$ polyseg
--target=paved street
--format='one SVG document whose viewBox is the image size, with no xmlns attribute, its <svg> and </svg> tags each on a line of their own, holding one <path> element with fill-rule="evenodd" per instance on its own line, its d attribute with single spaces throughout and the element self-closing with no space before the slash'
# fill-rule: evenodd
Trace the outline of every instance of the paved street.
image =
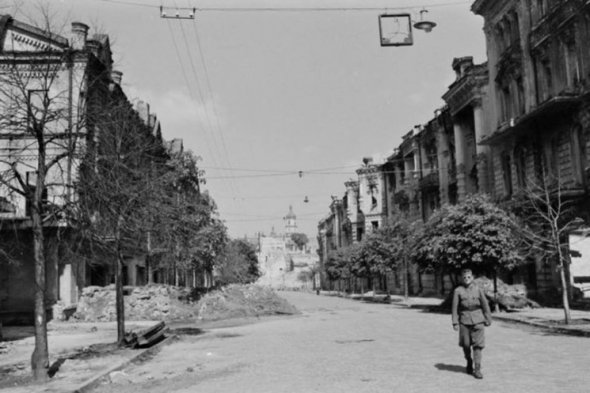
<svg viewBox="0 0 590 393">
<path fill-rule="evenodd" d="M 202 335 L 184 336 L 178 341 L 166 346 L 150 361 L 128 367 L 123 372 L 112 375 L 113 383 L 100 385 L 95 392 L 282 392 L 549 392 L 587 392 L 590 388 L 590 375 L 586 372 L 590 342 L 588 338 L 556 335 L 520 326 L 496 323 L 488 329 L 488 347 L 484 352 L 484 379 L 480 381 L 463 373 L 463 358 L 450 323 L 450 316 L 390 305 L 363 303 L 346 299 L 293 292 L 281 292 L 285 297 L 303 312 L 300 316 L 274 318 L 239 326 L 209 329 Z"/>
</svg>

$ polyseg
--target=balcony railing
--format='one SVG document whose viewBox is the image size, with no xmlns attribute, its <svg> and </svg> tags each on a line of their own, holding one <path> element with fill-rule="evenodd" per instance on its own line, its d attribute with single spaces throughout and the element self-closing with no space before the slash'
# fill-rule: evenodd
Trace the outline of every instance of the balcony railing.
<svg viewBox="0 0 590 393">
<path fill-rule="evenodd" d="M 438 172 L 432 172 L 426 175 L 425 175 L 420 179 L 419 183 L 419 187 L 423 189 L 428 188 L 438 188 L 439 184 L 439 179 Z"/>
</svg>

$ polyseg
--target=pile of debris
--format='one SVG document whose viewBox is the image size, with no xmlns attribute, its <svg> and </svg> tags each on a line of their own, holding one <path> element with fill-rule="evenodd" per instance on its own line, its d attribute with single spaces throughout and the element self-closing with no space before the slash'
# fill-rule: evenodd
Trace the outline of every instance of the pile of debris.
<svg viewBox="0 0 590 393">
<path fill-rule="evenodd" d="M 190 292 L 190 289 L 165 285 L 150 285 L 142 287 L 124 287 L 125 316 L 127 320 L 183 320 L 195 318 L 197 313 L 194 305 L 187 304 L 186 300 Z M 116 321 L 116 302 L 114 285 L 104 287 L 94 286 L 86 287 L 83 291 L 72 319 L 78 321 L 98 322 L 103 321 Z"/>
<path fill-rule="evenodd" d="M 284 299 L 278 296 L 271 288 L 251 284 L 249 285 L 230 285 L 221 289 L 207 294 L 202 297 L 197 304 L 198 308 L 198 319 L 209 321 L 236 318 L 265 316 L 263 315 L 296 314 L 300 312 Z"/>
<path fill-rule="evenodd" d="M 152 326 L 139 332 L 127 332 L 124 337 L 124 344 L 129 347 L 134 348 L 142 348 L 151 346 L 165 338 L 165 326 L 166 326 L 164 322 L 160 322 Z"/>
<path fill-rule="evenodd" d="M 497 302 L 499 310 L 510 310 L 528 308 L 537 308 L 541 307 L 538 303 L 528 298 L 525 286 L 521 284 L 510 285 L 505 283 L 501 280 L 497 278 L 497 293 L 494 292 L 494 281 L 486 277 L 479 277 L 473 280 L 476 285 L 483 289 L 492 310 L 494 310 Z M 446 310 L 451 310 L 452 304 L 452 290 L 445 300 L 441 303 L 440 308 Z"/>
<path fill-rule="evenodd" d="M 11 351 L 12 346 L 10 342 L 2 341 L 0 341 L 0 354 L 5 354 Z"/>
</svg>

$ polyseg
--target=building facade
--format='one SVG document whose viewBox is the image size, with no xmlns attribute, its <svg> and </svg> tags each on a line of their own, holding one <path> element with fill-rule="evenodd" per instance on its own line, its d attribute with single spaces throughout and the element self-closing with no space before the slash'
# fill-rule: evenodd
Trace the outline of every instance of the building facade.
<svg viewBox="0 0 590 393">
<path fill-rule="evenodd" d="M 65 209 L 78 198 L 73 191 L 82 173 L 79 169 L 83 160 L 93 157 L 100 139 L 100 131 L 108 116 L 107 106 L 116 102 L 132 107 L 121 86 L 122 73 L 114 69 L 109 37 L 103 34 L 89 35 L 89 26 L 78 22 L 72 23 L 69 34 L 61 35 L 18 21 L 4 14 L 0 19 L 0 92 L 2 96 L 0 142 L 0 237 L 3 246 L 0 255 L 0 317 L 3 321 L 18 319 L 29 320 L 32 316 L 34 293 L 34 257 L 32 247 L 32 218 L 28 195 L 35 192 L 39 158 L 43 153 L 49 169 L 45 177 L 45 189 L 41 190 L 46 264 L 46 287 L 45 302 L 48 309 L 59 303 L 61 308 L 76 304 L 82 288 L 88 284 L 106 285 L 112 283 L 112 273 L 109 268 L 100 269 L 96 264 L 89 265 L 74 258 L 68 258 L 63 243 L 70 228 Z M 135 107 L 133 119 L 147 135 L 162 142 L 159 122 L 146 103 L 139 102 Z M 144 282 L 145 256 L 129 256 L 125 282 L 132 285 Z M 41 130 L 42 139 L 35 137 L 36 128 Z"/>
<path fill-rule="evenodd" d="M 590 140 L 590 50 L 587 43 L 590 38 L 590 4 L 580 0 L 491 1 L 477 0 L 472 6 L 473 12 L 483 17 L 488 57 L 489 99 L 484 107 L 489 125 L 488 133 L 480 143 L 490 149 L 492 169 L 492 190 L 497 199 L 510 201 L 539 187 L 546 188 L 555 198 L 559 197 L 576 207 L 574 213 L 588 224 L 590 211 L 588 187 Z M 554 260 L 537 259 L 517 278 L 527 283 L 530 291 L 541 294 L 553 291 L 558 281 Z M 574 271 L 586 271 L 580 264 L 590 266 L 590 255 L 574 261 Z M 590 278 L 573 274 L 572 281 L 576 284 Z M 588 248 L 580 242 L 571 248 Z"/>
<path fill-rule="evenodd" d="M 436 112 L 432 120 L 409 131 L 384 163 L 373 167 L 385 188 L 380 213 L 384 220 L 379 226 L 400 216 L 411 221 L 426 221 L 437 208 L 444 204 L 461 202 L 469 194 L 486 193 L 499 203 L 513 203 L 539 184 L 549 188 L 549 192 L 574 207 L 575 215 L 590 224 L 590 50 L 586 43 L 590 41 L 590 4 L 581 0 L 477 0 L 472 5 L 472 12 L 483 17 L 488 59 L 483 64 L 474 64 L 472 57 L 457 57 L 451 62 L 456 79 L 442 96 L 447 106 Z M 560 286 L 555 260 L 539 257 L 530 259 L 528 264 L 501 277 L 507 282 L 525 284 L 529 295 L 542 300 L 554 296 Z M 451 286 L 440 277 L 412 271 L 410 281 L 413 293 L 444 293 Z M 572 258 L 570 282 L 582 289 L 590 287 L 590 255 Z M 338 221 L 333 212 L 319 224 L 326 235 L 328 251 L 335 252 L 340 243 L 330 242 L 330 235 L 336 231 Z M 584 230 L 570 232 L 570 248 L 577 251 L 590 249 Z M 353 195 L 361 213 L 367 218 L 366 192 L 348 193 L 351 188 L 347 182 L 347 195 Z M 367 169 L 363 168 L 359 173 L 358 185 Z M 399 289 L 394 278 L 388 288 Z"/>
</svg>

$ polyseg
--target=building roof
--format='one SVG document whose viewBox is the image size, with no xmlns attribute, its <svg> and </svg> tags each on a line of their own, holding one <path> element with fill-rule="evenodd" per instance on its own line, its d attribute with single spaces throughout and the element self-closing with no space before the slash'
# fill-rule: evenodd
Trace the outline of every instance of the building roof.
<svg viewBox="0 0 590 393">
<path fill-rule="evenodd" d="M 42 29 L 17 20 L 13 19 L 11 15 L 0 15 L 0 39 L 3 40 L 9 27 L 11 27 L 25 33 L 29 36 L 35 38 L 48 44 L 56 45 L 62 47 L 68 47 L 68 40 L 62 36 L 46 31 Z"/>
</svg>

